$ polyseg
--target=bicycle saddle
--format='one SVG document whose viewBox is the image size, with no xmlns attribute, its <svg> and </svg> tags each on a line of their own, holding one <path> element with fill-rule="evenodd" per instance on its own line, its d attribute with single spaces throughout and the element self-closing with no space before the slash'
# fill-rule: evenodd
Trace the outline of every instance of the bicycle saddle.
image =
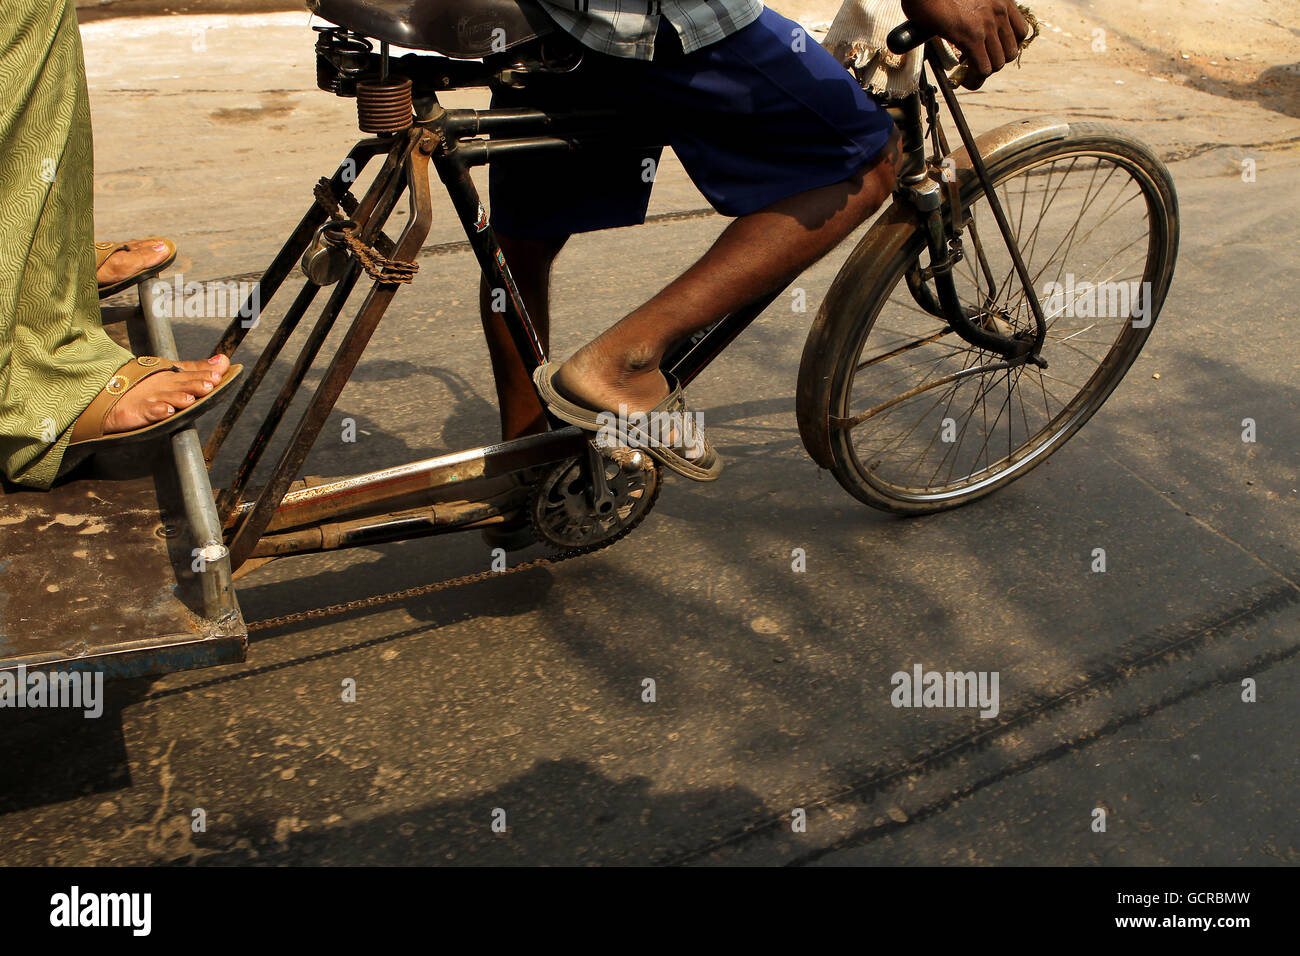
<svg viewBox="0 0 1300 956">
<path fill-rule="evenodd" d="M 529 0 L 307 0 L 307 7 L 324 19 L 361 35 L 410 49 L 433 51 L 448 57 L 471 59 L 512 48 L 553 31 L 553 23 L 537 5 Z"/>
</svg>

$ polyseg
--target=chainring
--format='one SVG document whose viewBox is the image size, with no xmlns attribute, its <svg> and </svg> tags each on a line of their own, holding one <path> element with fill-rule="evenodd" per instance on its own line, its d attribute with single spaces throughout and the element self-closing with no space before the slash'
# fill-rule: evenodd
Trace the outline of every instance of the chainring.
<svg viewBox="0 0 1300 956">
<path fill-rule="evenodd" d="M 535 487 L 529 508 L 530 522 L 539 540 L 555 548 L 589 551 L 604 547 L 625 536 L 639 524 L 654 505 L 661 487 L 661 473 L 658 463 L 645 452 L 620 446 L 599 449 L 599 460 L 603 463 L 605 483 L 613 499 L 601 514 L 594 508 L 592 483 L 589 479 L 587 459 L 575 457 L 555 465 Z"/>
</svg>

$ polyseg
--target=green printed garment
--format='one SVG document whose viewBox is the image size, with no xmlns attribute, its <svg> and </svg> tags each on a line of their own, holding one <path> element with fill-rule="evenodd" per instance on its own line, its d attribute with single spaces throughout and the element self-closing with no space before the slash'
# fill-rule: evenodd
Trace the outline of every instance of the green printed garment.
<svg viewBox="0 0 1300 956">
<path fill-rule="evenodd" d="M 74 420 L 131 355 L 108 338 L 100 323 L 93 245 L 93 175 L 92 136 L 82 50 L 72 0 L 4 0 L 0 26 L 0 474 L 14 482 L 46 489 L 58 474 Z"/>
</svg>

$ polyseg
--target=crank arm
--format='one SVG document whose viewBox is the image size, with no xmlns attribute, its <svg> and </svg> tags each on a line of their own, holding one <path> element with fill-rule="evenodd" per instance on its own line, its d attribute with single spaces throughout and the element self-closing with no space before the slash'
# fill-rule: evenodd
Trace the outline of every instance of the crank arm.
<svg viewBox="0 0 1300 956">
<path fill-rule="evenodd" d="M 586 468 L 589 481 L 590 500 L 593 511 L 597 514 L 603 516 L 613 509 L 615 502 L 614 496 L 608 486 L 605 476 L 605 460 L 594 439 L 588 442 Z"/>
</svg>

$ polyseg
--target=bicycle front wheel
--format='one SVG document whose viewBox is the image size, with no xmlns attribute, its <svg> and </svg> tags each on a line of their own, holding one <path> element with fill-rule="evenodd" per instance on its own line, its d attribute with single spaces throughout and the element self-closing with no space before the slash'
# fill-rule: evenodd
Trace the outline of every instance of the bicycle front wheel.
<svg viewBox="0 0 1300 956">
<path fill-rule="evenodd" d="M 985 160 L 1044 310 L 1048 328 L 1041 355 L 1049 365 L 999 368 L 1001 357 L 968 344 L 925 306 L 931 302 L 920 271 L 928 257 L 921 229 L 898 215 L 876 227 L 886 232 L 851 256 L 832 285 L 806 346 L 800 373 L 800 425 L 810 449 L 851 494 L 870 505 L 899 514 L 929 513 L 969 503 L 1024 475 L 1060 447 L 1095 413 L 1127 372 L 1151 332 L 1171 281 L 1178 246 L 1178 208 L 1170 172 L 1148 147 L 1119 130 L 1100 124 L 1072 124 L 1065 137 Z M 1035 328 L 1033 314 L 978 180 L 966 170 L 961 181 L 965 217 L 964 257 L 952 270 L 960 300 L 987 328 L 1007 334 Z"/>
</svg>

